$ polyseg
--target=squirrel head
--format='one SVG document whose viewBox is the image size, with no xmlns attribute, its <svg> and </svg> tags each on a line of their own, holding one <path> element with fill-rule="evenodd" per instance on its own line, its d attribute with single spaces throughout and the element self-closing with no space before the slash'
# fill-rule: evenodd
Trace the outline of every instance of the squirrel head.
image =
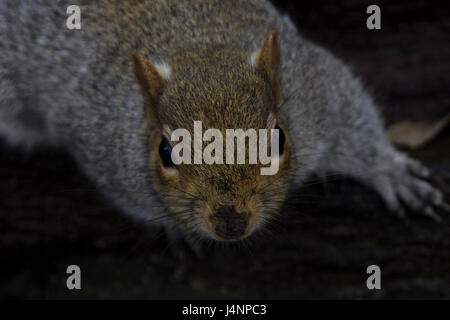
<svg viewBox="0 0 450 320">
<path fill-rule="evenodd" d="M 278 109 L 283 99 L 280 78 L 280 50 L 275 30 L 265 40 L 260 49 L 252 55 L 239 48 L 217 45 L 198 46 L 180 51 L 163 64 L 158 65 L 137 54 L 133 54 L 134 71 L 141 88 L 151 129 L 150 148 L 150 166 L 157 194 L 168 210 L 189 231 L 221 241 L 238 240 L 244 238 L 276 216 L 289 188 L 292 154 L 288 129 Z M 279 141 L 278 172 L 273 175 L 261 175 L 261 162 L 249 164 L 249 143 L 246 139 L 246 164 L 227 164 L 223 153 L 223 164 L 191 163 L 174 164 L 172 151 L 176 144 L 171 138 L 175 129 L 183 128 L 194 138 L 194 121 L 202 121 L 203 132 L 211 128 L 218 129 L 225 139 L 227 129 L 255 129 L 260 140 L 260 129 L 278 129 Z M 203 148 L 208 144 L 203 141 Z"/>
</svg>

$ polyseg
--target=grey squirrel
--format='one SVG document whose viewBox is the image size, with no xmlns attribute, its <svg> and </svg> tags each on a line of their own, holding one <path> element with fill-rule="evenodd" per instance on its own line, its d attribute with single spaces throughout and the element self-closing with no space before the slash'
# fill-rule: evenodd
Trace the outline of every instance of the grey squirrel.
<svg viewBox="0 0 450 320">
<path fill-rule="evenodd" d="M 131 1 L 105 0 L 80 2 L 82 17 L 82 30 L 68 30 L 65 26 L 66 8 L 77 1 L 0 0 L 0 132 L 10 143 L 30 147 L 42 144 L 49 144 L 65 148 L 104 194 L 124 212 L 142 222 L 161 225 L 187 237 L 194 235 L 225 241 L 239 240 L 250 235 L 277 215 L 289 189 L 299 187 L 312 174 L 340 173 L 349 176 L 374 189 L 391 211 L 403 218 L 406 208 L 439 221 L 436 208 L 447 208 L 441 192 L 424 180 L 430 177 L 429 170 L 393 147 L 384 137 L 383 124 L 373 101 L 360 82 L 342 62 L 327 51 L 301 36 L 290 19 L 279 12 L 266 0 L 214 0 L 202 1 L 174 0 L 149 0 Z M 205 128 L 278 128 L 280 132 L 280 169 L 275 176 L 261 176 L 256 165 L 174 165 L 170 158 L 171 145 L 170 132 L 177 128 L 191 129 L 195 120 L 202 120 Z"/>
</svg>

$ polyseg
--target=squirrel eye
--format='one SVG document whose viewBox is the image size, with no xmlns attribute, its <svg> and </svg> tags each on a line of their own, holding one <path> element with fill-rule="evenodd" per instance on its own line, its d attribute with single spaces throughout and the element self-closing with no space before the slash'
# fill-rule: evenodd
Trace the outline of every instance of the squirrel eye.
<svg viewBox="0 0 450 320">
<path fill-rule="evenodd" d="M 280 156 L 283 155 L 284 152 L 284 148 L 286 139 L 285 135 L 283 131 L 279 126 L 278 123 L 274 128 L 279 130 L 279 154 Z"/>
<path fill-rule="evenodd" d="M 172 162 L 171 157 L 172 147 L 166 137 L 163 136 L 161 142 L 159 146 L 159 154 L 165 168 L 166 167 L 172 167 L 176 165 Z"/>
</svg>

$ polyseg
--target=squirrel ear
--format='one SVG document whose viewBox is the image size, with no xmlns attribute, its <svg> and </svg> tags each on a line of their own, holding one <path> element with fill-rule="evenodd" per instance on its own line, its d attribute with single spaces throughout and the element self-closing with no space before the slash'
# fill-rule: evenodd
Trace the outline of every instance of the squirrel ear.
<svg viewBox="0 0 450 320">
<path fill-rule="evenodd" d="M 277 32 L 278 31 L 274 30 L 267 36 L 260 51 L 253 55 L 252 60 L 253 64 L 258 72 L 260 72 L 269 82 L 274 92 L 277 104 L 281 103 L 283 96 L 281 86 L 281 57 L 280 48 L 278 40 Z"/>
<path fill-rule="evenodd" d="M 146 104 L 147 110 L 149 114 L 150 120 L 157 120 L 156 103 L 157 99 L 161 92 L 164 82 L 164 78 L 168 78 L 170 73 L 169 69 L 166 65 L 158 66 L 153 65 L 152 63 L 142 56 L 136 53 L 132 53 L 134 73 L 138 81 L 144 96 L 146 100 Z"/>
</svg>

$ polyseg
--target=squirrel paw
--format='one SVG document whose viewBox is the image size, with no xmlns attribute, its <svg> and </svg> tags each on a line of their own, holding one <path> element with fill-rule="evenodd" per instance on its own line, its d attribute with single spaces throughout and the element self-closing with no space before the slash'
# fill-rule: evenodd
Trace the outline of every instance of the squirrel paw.
<svg viewBox="0 0 450 320">
<path fill-rule="evenodd" d="M 391 175 L 380 175 L 375 178 L 374 184 L 375 188 L 390 211 L 394 212 L 401 218 L 405 218 L 405 208 L 417 213 L 429 217 L 438 222 L 441 222 L 441 218 L 436 210 L 442 209 L 445 211 L 450 211 L 450 206 L 444 202 L 444 197 L 441 191 L 434 187 L 426 180 L 431 178 L 431 172 L 418 161 L 409 158 L 401 154 L 396 154 L 394 161 L 397 164 Z"/>
</svg>

